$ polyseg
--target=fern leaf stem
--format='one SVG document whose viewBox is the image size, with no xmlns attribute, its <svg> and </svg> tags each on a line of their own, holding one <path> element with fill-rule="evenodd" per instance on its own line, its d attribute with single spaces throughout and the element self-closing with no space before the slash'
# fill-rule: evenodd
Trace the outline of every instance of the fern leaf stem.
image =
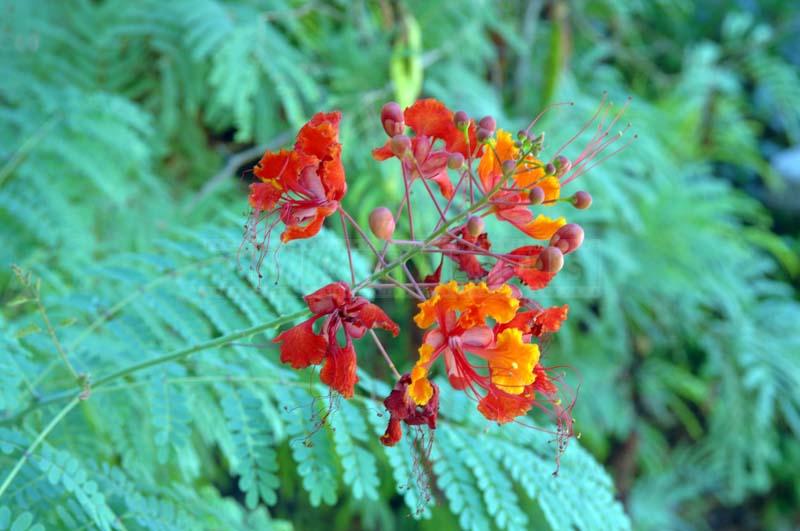
<svg viewBox="0 0 800 531">
<path fill-rule="evenodd" d="M 60 422 L 80 401 L 80 395 L 76 395 L 50 422 L 37 436 L 16 463 L 5 479 L 0 487 L 0 498 L 1 498 L 25 463 L 49 434 Z"/>
<path fill-rule="evenodd" d="M 91 385 L 91 389 L 96 389 L 114 381 L 145 369 L 168 362 L 182 359 L 198 352 L 223 346 L 239 339 L 251 336 L 264 331 L 276 328 L 311 314 L 308 310 L 302 310 L 265 323 L 230 333 L 211 340 L 207 341 L 133 365 L 110 374 L 96 381 Z M 40 399 L 12 417 L 0 420 L 0 424 L 11 423 L 21 418 L 28 413 L 48 404 L 64 400 L 72 395 L 71 391 L 61 391 Z"/>
<path fill-rule="evenodd" d="M 254 335 L 258 333 L 273 329 L 311 314 L 309 310 L 302 310 L 274 320 L 256 325 L 252 327 L 227 334 L 206 342 L 199 343 L 193 346 L 183 349 L 136 364 L 108 375 L 95 382 L 94 387 L 98 387 L 148 368 L 165 363 L 182 359 L 198 352 L 226 345 L 233 341 Z"/>
</svg>

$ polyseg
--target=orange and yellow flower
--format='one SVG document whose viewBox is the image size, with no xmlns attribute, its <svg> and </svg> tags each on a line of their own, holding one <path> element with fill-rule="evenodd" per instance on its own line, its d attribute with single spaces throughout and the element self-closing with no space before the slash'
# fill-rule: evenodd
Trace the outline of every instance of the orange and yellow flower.
<svg viewBox="0 0 800 531">
<path fill-rule="evenodd" d="M 514 321 L 521 303 L 509 286 L 505 285 L 492 289 L 484 283 L 459 286 L 454 280 L 436 287 L 429 299 L 421 303 L 414 321 L 421 328 L 435 327 L 426 332 L 419 350 L 419 358 L 411 373 L 407 391 L 410 398 L 419 406 L 425 406 L 434 394 L 434 386 L 427 377 L 431 366 L 438 358 L 443 357 L 449 381 L 454 388 L 466 391 L 480 401 L 479 409 L 488 419 L 505 423 L 527 412 L 534 402 L 538 375 L 544 372 L 537 370 L 540 354 L 538 346 L 530 341 L 530 332 L 524 329 L 506 325 Z M 545 383 L 540 380 L 539 388 Z"/>
</svg>

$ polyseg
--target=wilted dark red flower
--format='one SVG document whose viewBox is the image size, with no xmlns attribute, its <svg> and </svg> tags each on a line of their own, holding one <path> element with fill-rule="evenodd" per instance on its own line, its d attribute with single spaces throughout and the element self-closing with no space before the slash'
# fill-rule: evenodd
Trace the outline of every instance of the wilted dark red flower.
<svg viewBox="0 0 800 531">
<path fill-rule="evenodd" d="M 281 235 L 281 241 L 312 237 L 318 233 L 326 217 L 336 212 L 347 188 L 344 169 L 341 160 L 341 145 L 338 140 L 338 129 L 341 116 L 339 112 L 317 114 L 300 129 L 293 150 L 267 151 L 252 172 L 262 181 L 251 184 L 249 202 L 257 218 L 264 212 L 267 217 L 279 212 L 279 219 L 287 228 Z M 276 224 L 269 225 L 268 232 Z"/>
<path fill-rule="evenodd" d="M 325 362 L 320 374 L 320 380 L 348 399 L 354 394 L 354 386 L 358 379 L 356 373 L 356 355 L 351 339 L 361 339 L 368 329 L 379 327 L 389 331 L 396 337 L 399 332 L 398 325 L 389 318 L 381 308 L 362 297 L 354 296 L 345 282 L 334 282 L 303 298 L 314 315 L 309 319 L 279 334 L 273 341 L 280 344 L 280 360 L 298 369 Z M 318 334 L 313 329 L 315 322 L 321 318 L 325 319 Z M 340 345 L 336 337 L 341 328 L 345 339 L 345 345 Z"/>
<path fill-rule="evenodd" d="M 385 446 L 393 446 L 402 439 L 402 422 L 412 426 L 426 425 L 432 430 L 436 428 L 439 406 L 439 389 L 436 383 L 431 382 L 432 396 L 424 406 L 418 406 L 409 394 L 408 389 L 412 381 L 411 374 L 405 374 L 398 381 L 388 397 L 383 402 L 390 415 L 390 419 L 385 433 L 380 439 Z"/>
</svg>

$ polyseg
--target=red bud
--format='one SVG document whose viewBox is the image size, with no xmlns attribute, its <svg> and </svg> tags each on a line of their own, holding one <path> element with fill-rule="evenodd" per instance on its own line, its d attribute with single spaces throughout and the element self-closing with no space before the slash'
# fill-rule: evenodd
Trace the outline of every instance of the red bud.
<svg viewBox="0 0 800 531">
<path fill-rule="evenodd" d="M 485 229 L 485 222 L 481 217 L 477 216 L 471 216 L 467 223 L 467 229 L 470 235 L 476 237 L 483 233 Z"/>
<path fill-rule="evenodd" d="M 448 157 L 447 164 L 450 169 L 457 170 L 462 168 L 464 164 L 464 156 L 460 153 L 451 153 Z"/>
<path fill-rule="evenodd" d="M 411 150 L 411 141 L 409 137 L 403 134 L 399 134 L 392 137 L 390 141 L 390 147 L 393 154 L 399 158 L 403 158 L 407 152 Z"/>
<path fill-rule="evenodd" d="M 570 223 L 559 228 L 550 240 L 550 246 L 559 248 L 563 254 L 568 254 L 574 251 L 580 247 L 584 239 L 584 232 L 580 225 Z"/>
<path fill-rule="evenodd" d="M 529 192 L 528 197 L 529 195 L 529 200 L 531 205 L 539 205 L 543 203 L 546 197 L 545 191 L 539 186 L 534 186 Z"/>
<path fill-rule="evenodd" d="M 399 104 L 395 102 L 388 102 L 382 107 L 381 114 L 381 122 L 386 133 L 391 137 L 402 134 L 405 128 L 403 113 Z"/>
<path fill-rule="evenodd" d="M 479 121 L 478 125 L 482 128 L 487 130 L 490 132 L 494 132 L 496 128 L 496 123 L 495 119 L 491 116 L 485 116 Z"/>
<path fill-rule="evenodd" d="M 480 142 L 482 143 L 486 141 L 491 137 L 492 133 L 492 131 L 490 131 L 484 128 L 480 127 L 477 130 L 476 135 L 476 139 Z"/>
<path fill-rule="evenodd" d="M 570 160 L 562 155 L 555 158 L 552 163 L 554 166 L 556 171 L 554 172 L 555 176 L 560 177 L 566 174 L 572 168 L 572 164 Z"/>
<path fill-rule="evenodd" d="M 504 175 L 512 175 L 516 172 L 517 166 L 517 161 L 513 160 L 507 160 L 502 163 L 502 170 Z"/>
<path fill-rule="evenodd" d="M 395 229 L 395 221 L 391 212 L 387 207 L 377 207 L 369 214 L 369 226 L 374 235 L 380 239 L 387 240 L 391 238 Z"/>
<path fill-rule="evenodd" d="M 564 262 L 564 257 L 562 251 L 555 247 L 548 247 L 540 253 L 536 263 L 536 268 L 544 272 L 551 273 L 556 273 L 562 269 Z"/>
<path fill-rule="evenodd" d="M 545 166 L 544 170 L 546 175 L 555 175 L 555 174 L 557 170 L 556 166 L 552 163 L 547 163 Z"/>
<path fill-rule="evenodd" d="M 572 196 L 571 201 L 574 206 L 578 209 L 588 209 L 592 203 L 592 196 L 588 192 L 584 191 L 578 191 Z"/>
<path fill-rule="evenodd" d="M 469 125 L 470 120 L 468 115 L 463 111 L 457 111 L 454 115 L 454 122 L 457 128 L 462 130 L 466 129 Z"/>
</svg>

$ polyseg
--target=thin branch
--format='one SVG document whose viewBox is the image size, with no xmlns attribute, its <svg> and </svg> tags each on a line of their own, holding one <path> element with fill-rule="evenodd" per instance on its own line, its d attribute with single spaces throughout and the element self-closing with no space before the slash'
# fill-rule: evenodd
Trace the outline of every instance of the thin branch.
<svg viewBox="0 0 800 531">
<path fill-rule="evenodd" d="M 401 375 L 383 346 L 374 330 L 370 329 L 369 332 L 375 342 L 377 347 L 381 353 L 398 381 L 401 377 Z"/>
<path fill-rule="evenodd" d="M 80 396 L 76 395 L 72 399 L 50 422 L 39 434 L 19 459 L 6 477 L 2 485 L 0 485 L 0 498 L 1 498 L 25 463 L 49 434 L 71 410 L 75 408 L 81 400 Z"/>
<path fill-rule="evenodd" d="M 60 358 L 71 374 L 76 381 L 81 378 L 69 360 L 65 351 L 61 344 L 49 318 L 46 310 L 41 301 L 40 290 L 40 282 L 38 279 L 33 286 L 32 281 L 18 266 L 11 266 L 14 272 L 20 282 L 29 293 L 39 312 L 46 327 L 48 334 L 52 341 Z M 77 386 L 81 387 L 80 381 Z"/>
</svg>

